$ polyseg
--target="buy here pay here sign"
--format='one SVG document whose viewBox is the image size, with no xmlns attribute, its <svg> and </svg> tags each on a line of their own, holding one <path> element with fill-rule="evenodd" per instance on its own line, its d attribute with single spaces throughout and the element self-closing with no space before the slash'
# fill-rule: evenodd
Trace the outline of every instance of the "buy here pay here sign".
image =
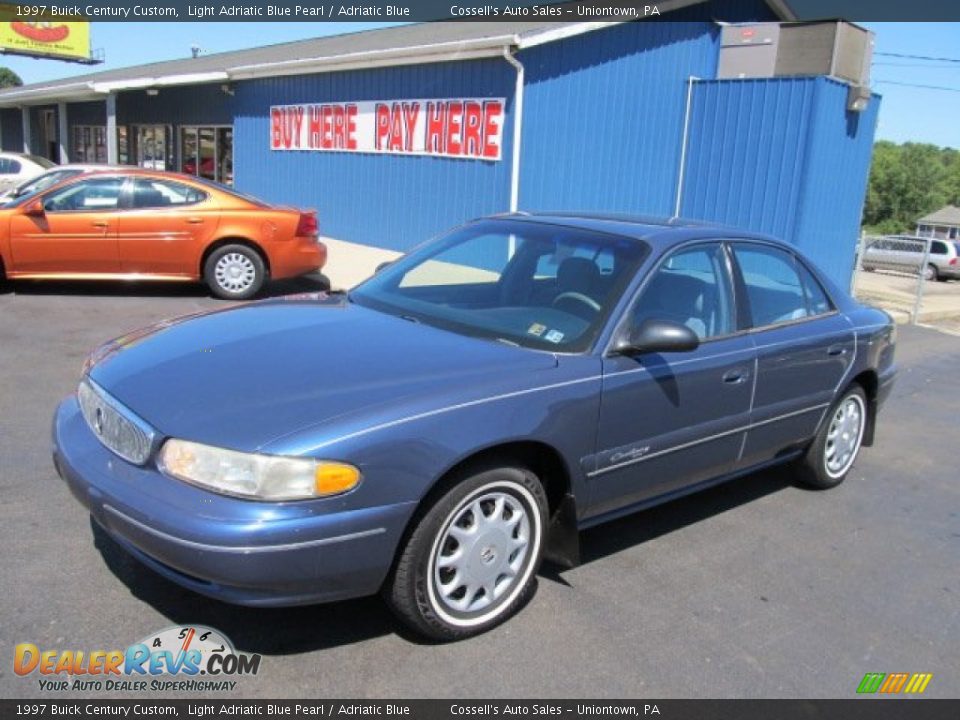
<svg viewBox="0 0 960 720">
<path fill-rule="evenodd" d="M 270 148 L 279 151 L 324 151 L 429 155 L 495 161 L 501 158 L 505 102 L 503 98 L 460 98 L 456 99 L 415 99 L 375 101 L 342 102 L 272 106 L 270 110 Z"/>
</svg>

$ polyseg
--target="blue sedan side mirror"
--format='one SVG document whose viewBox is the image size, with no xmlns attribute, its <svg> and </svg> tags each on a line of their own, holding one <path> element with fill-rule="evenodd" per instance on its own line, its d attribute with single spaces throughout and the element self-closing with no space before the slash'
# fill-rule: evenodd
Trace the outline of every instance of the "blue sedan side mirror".
<svg viewBox="0 0 960 720">
<path fill-rule="evenodd" d="M 630 355 L 658 352 L 683 352 L 695 350 L 699 345 L 699 338 L 695 332 L 685 325 L 674 321 L 657 319 L 647 319 L 627 332 L 623 336 L 615 345 L 613 349 L 615 354 Z"/>
</svg>

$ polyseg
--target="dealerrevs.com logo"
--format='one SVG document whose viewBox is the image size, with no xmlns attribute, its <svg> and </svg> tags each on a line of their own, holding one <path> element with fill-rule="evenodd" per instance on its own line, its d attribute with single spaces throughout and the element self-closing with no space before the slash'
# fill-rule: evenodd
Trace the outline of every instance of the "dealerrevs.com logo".
<svg viewBox="0 0 960 720">
<path fill-rule="evenodd" d="M 232 643 L 223 633 L 205 626 L 174 626 L 149 636 L 123 650 L 104 650 L 42 649 L 31 643 L 20 643 L 15 647 L 14 672 L 21 677 L 37 676 L 40 691 L 81 691 L 142 692 L 146 690 L 161 691 L 233 691 L 237 684 L 235 677 L 257 675 L 261 660 L 260 654 L 237 653 Z"/>
</svg>

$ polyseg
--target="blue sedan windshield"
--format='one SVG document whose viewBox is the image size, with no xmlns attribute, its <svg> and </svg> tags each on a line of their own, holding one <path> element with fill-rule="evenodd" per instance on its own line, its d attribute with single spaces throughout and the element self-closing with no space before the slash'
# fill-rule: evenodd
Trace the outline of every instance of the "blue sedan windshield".
<svg viewBox="0 0 960 720">
<path fill-rule="evenodd" d="M 648 251 L 647 245 L 636 239 L 564 226 L 508 220 L 486 220 L 463 226 L 392 263 L 349 295 L 353 302 L 414 321 L 421 322 L 469 335 L 492 338 L 526 347 L 567 352 L 582 352 L 590 347 L 622 292 Z"/>
</svg>

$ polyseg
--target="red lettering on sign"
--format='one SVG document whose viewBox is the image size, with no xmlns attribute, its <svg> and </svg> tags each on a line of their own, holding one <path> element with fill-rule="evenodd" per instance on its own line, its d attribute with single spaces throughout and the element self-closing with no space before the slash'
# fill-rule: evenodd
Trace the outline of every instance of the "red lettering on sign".
<svg viewBox="0 0 960 720">
<path fill-rule="evenodd" d="M 344 110 L 342 106 L 338 105 L 333 107 L 333 144 L 334 148 L 341 149 L 345 147 L 344 128 Z"/>
<path fill-rule="evenodd" d="M 404 147 L 408 152 L 413 150 L 413 140 L 418 116 L 420 107 L 419 103 L 403 103 L 403 109 L 404 131 Z"/>
<path fill-rule="evenodd" d="M 375 149 L 378 151 L 385 149 L 390 136 L 390 109 L 386 104 L 380 103 L 375 104 Z"/>
<path fill-rule="evenodd" d="M 425 151 L 429 153 L 440 153 L 444 152 L 444 131 L 446 111 L 446 107 L 444 103 L 427 102 Z"/>
<path fill-rule="evenodd" d="M 308 147 L 313 148 L 321 147 L 321 108 L 317 106 L 313 105 L 309 107 L 309 120 L 308 143 Z"/>
<path fill-rule="evenodd" d="M 277 108 L 271 108 L 271 149 L 279 149 L 281 146 L 281 111 Z"/>
<path fill-rule="evenodd" d="M 272 147 L 289 149 L 293 147 L 297 148 L 301 147 L 301 133 L 304 117 L 304 108 L 300 106 L 277 108 L 271 112 L 272 120 Z"/>
<path fill-rule="evenodd" d="M 355 135 L 356 131 L 356 120 L 358 113 L 358 107 L 354 104 L 347 104 L 346 111 L 345 147 L 349 150 L 357 150 L 357 140 Z"/>
<path fill-rule="evenodd" d="M 502 101 L 496 100 L 485 102 L 483 112 L 484 116 L 483 125 L 483 149 L 482 154 L 484 158 L 490 158 L 495 159 L 499 157 L 500 153 L 500 146 L 498 140 L 498 130 L 502 122 L 503 110 L 503 106 Z"/>
<path fill-rule="evenodd" d="M 297 148 L 301 147 L 301 131 L 303 126 L 304 116 L 304 106 L 297 106 L 294 109 L 288 147 L 292 146 Z"/>
<path fill-rule="evenodd" d="M 448 103 L 447 111 L 446 142 L 446 154 L 455 155 L 460 155 L 462 151 L 462 137 L 463 103 L 459 101 L 452 101 Z"/>
<path fill-rule="evenodd" d="M 320 111 L 322 120 L 321 125 L 322 129 L 321 134 L 321 142 L 320 147 L 324 149 L 329 149 L 333 148 L 331 118 L 333 108 L 329 105 L 320 105 Z"/>
<path fill-rule="evenodd" d="M 399 151 L 403 150 L 403 138 L 402 115 L 401 107 L 399 103 L 393 103 L 391 114 L 390 139 L 389 140 L 388 149 L 392 151 Z"/>
<path fill-rule="evenodd" d="M 481 131 L 483 115 L 483 108 L 479 102 L 469 101 L 464 104 L 463 150 L 465 155 L 480 157 L 482 153 L 483 141 Z"/>
</svg>

